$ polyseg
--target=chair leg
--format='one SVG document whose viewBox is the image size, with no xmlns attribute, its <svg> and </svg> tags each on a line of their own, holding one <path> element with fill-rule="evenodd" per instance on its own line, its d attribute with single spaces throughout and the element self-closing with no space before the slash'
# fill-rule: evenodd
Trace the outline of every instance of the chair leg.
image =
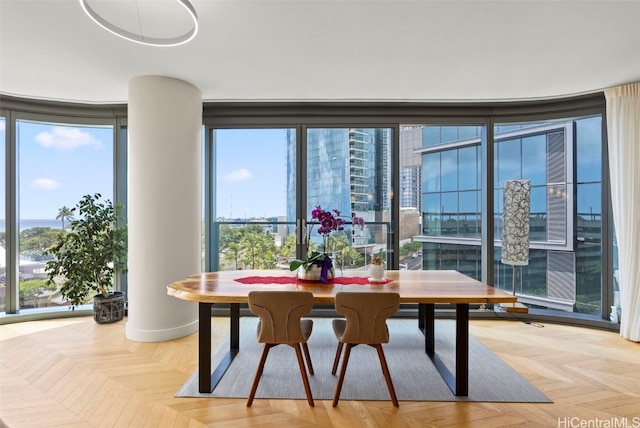
<svg viewBox="0 0 640 428">
<path fill-rule="evenodd" d="M 295 349 L 303 382 L 307 397 L 308 404 L 313 407 L 314 403 L 306 370 L 305 365 L 303 358 L 300 343 L 291 344 Z"/>
<path fill-rule="evenodd" d="M 302 350 L 303 350 L 308 369 L 310 375 L 314 375 L 314 370 L 312 364 L 308 346 L 309 345 L 305 342 L 306 343 L 302 343 Z"/>
<path fill-rule="evenodd" d="M 384 353 L 381 344 L 377 344 L 373 346 L 377 349 L 377 350 L 381 365 L 384 376 L 388 387 L 392 402 L 395 407 L 399 407 L 398 401 L 396 396 L 394 387 L 391 378 Z"/>
<path fill-rule="evenodd" d="M 334 360 L 334 362 L 332 370 L 332 375 L 335 375 L 336 373 L 343 346 L 343 342 L 338 342 L 337 348 Z"/>
<path fill-rule="evenodd" d="M 256 373 L 247 403 L 247 407 L 251 407 L 261 376 L 263 372 L 264 367 L 267 357 L 269 351 L 271 347 L 276 346 L 273 344 L 269 344 L 265 343 L 259 364 Z"/>
<path fill-rule="evenodd" d="M 342 365 L 338 381 L 334 395 L 332 406 L 335 407 L 338 405 L 339 398 L 341 391 L 346 371 L 346 368 L 348 363 L 351 350 L 355 345 L 348 343 L 345 352 L 343 359 Z"/>
</svg>

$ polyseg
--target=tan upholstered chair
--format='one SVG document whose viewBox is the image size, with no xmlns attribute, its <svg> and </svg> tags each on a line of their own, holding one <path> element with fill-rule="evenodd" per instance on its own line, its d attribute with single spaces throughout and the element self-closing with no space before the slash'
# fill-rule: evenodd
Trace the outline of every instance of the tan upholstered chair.
<svg viewBox="0 0 640 428">
<path fill-rule="evenodd" d="M 264 343 L 264 347 L 247 403 L 247 407 L 251 406 L 262 374 L 269 350 L 273 347 L 282 344 L 287 344 L 295 349 L 300 371 L 309 405 L 314 407 L 314 403 L 302 354 L 303 349 L 309 373 L 314 374 L 307 343 L 309 337 L 312 331 L 313 321 L 309 319 L 301 320 L 301 316 L 310 312 L 313 306 L 313 296 L 312 292 L 296 291 L 251 291 L 248 296 L 249 310 L 260 317 L 257 334 L 258 343 Z"/>
<path fill-rule="evenodd" d="M 381 344 L 389 342 L 389 335 L 386 320 L 397 312 L 399 305 L 399 293 L 363 292 L 338 292 L 335 297 L 335 308 L 337 312 L 345 316 L 345 319 L 336 319 L 332 321 L 333 330 L 338 340 L 338 345 L 334 361 L 332 372 L 335 376 L 344 343 L 346 346 L 341 369 L 333 400 L 333 407 L 337 407 L 343 383 L 350 354 L 352 348 L 360 344 L 366 344 L 376 348 L 382 369 L 392 401 L 394 406 L 399 406 L 383 350 Z"/>
</svg>

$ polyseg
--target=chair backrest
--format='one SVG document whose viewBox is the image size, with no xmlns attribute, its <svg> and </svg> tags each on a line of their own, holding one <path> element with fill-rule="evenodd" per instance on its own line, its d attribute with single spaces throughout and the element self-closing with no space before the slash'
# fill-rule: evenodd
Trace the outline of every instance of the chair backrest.
<svg viewBox="0 0 640 428">
<path fill-rule="evenodd" d="M 335 298 L 335 310 L 346 317 L 346 325 L 344 334 L 340 341 L 344 343 L 351 343 L 374 344 L 385 343 L 389 342 L 389 337 L 386 319 L 395 314 L 399 308 L 399 294 L 391 292 L 337 292 Z"/>
<path fill-rule="evenodd" d="M 248 295 L 249 310 L 260 317 L 260 324 L 258 334 L 258 343 L 301 343 L 307 341 L 301 330 L 300 320 L 302 316 L 310 312 L 313 306 L 313 293 L 304 291 L 251 291 Z"/>
</svg>

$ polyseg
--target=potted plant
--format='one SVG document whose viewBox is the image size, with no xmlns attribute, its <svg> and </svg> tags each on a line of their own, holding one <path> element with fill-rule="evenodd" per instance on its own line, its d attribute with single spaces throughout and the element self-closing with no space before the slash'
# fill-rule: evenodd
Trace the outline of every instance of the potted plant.
<svg viewBox="0 0 640 428">
<path fill-rule="evenodd" d="M 381 249 L 377 254 L 373 255 L 371 259 L 370 272 L 370 279 L 373 281 L 385 281 L 384 270 L 383 250 Z"/>
<path fill-rule="evenodd" d="M 290 271 L 298 270 L 298 278 L 306 280 L 321 281 L 326 284 L 331 279 L 333 279 L 335 272 L 331 258 L 327 251 L 329 235 L 333 232 L 344 231 L 345 220 L 340 217 L 340 210 L 325 211 L 318 205 L 311 213 L 312 219 L 317 221 L 320 225 L 317 232 L 322 236 L 323 242 L 323 251 L 309 251 L 309 244 L 311 240 L 311 233 L 313 226 L 309 229 L 309 235 L 307 238 L 307 256 L 304 260 L 300 259 L 296 259 L 290 262 Z M 364 219 L 354 216 L 352 219 L 352 226 L 359 225 L 361 229 L 364 227 Z"/>
<path fill-rule="evenodd" d="M 48 283 L 61 283 L 60 294 L 70 301 L 72 311 L 77 306 L 88 302 L 91 296 L 94 300 L 94 319 L 99 323 L 108 323 L 122 320 L 124 313 L 124 292 L 112 292 L 114 272 L 127 272 L 127 226 L 117 227 L 117 222 L 123 218 L 118 215 L 123 206 L 119 204 L 114 205 L 110 200 L 100 201 L 101 195 L 97 193 L 93 195 L 85 195 L 71 211 L 79 216 L 68 225 L 68 232 L 62 231 L 58 236 L 56 243 L 44 253 L 55 258 L 47 262 Z"/>
</svg>

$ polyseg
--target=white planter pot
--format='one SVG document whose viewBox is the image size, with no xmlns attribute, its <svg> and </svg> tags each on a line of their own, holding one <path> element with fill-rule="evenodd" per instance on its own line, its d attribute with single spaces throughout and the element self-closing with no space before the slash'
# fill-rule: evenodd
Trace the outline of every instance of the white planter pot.
<svg viewBox="0 0 640 428">
<path fill-rule="evenodd" d="M 375 281 L 380 281 L 385 279 L 385 273 L 384 264 L 371 264 L 370 267 L 370 278 Z"/>
<path fill-rule="evenodd" d="M 321 267 L 316 265 L 312 265 L 309 269 L 306 269 L 302 266 L 299 267 L 297 271 L 297 277 L 302 280 L 311 281 L 320 281 Z M 333 268 L 328 270 L 327 279 L 332 279 L 336 276 Z"/>
</svg>

